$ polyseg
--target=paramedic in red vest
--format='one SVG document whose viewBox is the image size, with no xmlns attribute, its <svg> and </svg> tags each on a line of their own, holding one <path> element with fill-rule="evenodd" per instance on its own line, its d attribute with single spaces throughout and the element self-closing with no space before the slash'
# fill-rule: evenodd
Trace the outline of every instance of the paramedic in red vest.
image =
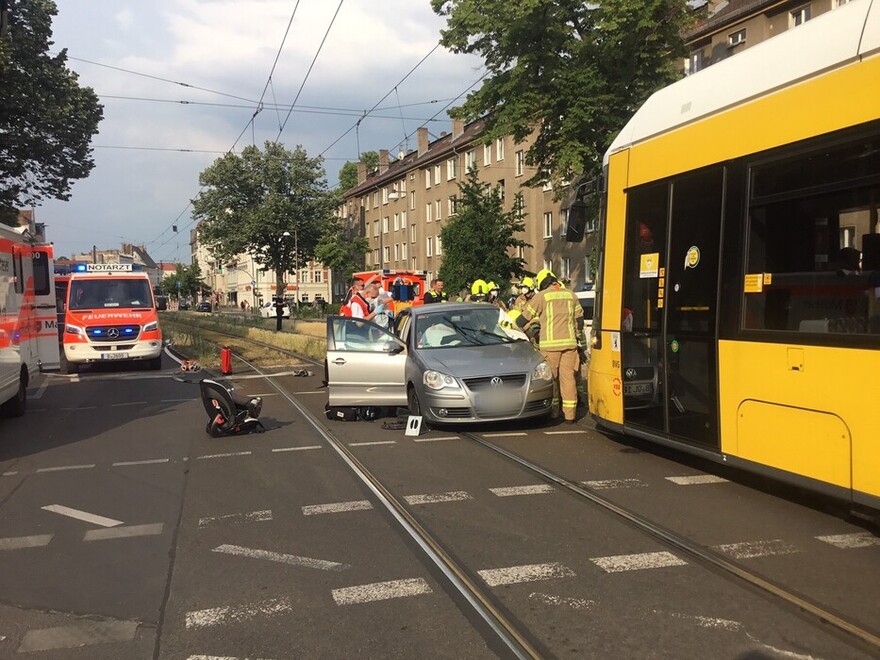
<svg viewBox="0 0 880 660">
<path fill-rule="evenodd" d="M 371 308 L 371 301 L 378 297 L 378 287 L 374 282 L 364 286 L 362 281 L 356 280 L 355 287 L 356 289 L 351 298 L 348 304 L 352 318 L 371 320 L 376 313 Z"/>
</svg>

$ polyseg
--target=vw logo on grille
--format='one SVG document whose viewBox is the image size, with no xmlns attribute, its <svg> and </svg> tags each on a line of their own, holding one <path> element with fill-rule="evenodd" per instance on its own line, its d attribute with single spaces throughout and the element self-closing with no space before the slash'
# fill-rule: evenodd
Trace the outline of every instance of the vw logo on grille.
<svg viewBox="0 0 880 660">
<path fill-rule="evenodd" d="M 109 338 L 114 339 L 118 338 L 120 334 L 118 329 L 116 328 L 112 328 L 108 330 L 107 335 Z"/>
<path fill-rule="evenodd" d="M 629 379 L 634 379 L 637 374 L 636 370 L 633 368 L 628 368 L 625 373 L 626 377 Z"/>
<path fill-rule="evenodd" d="M 499 377 L 496 376 L 491 379 L 490 384 L 491 387 L 499 387 L 503 386 L 503 380 Z"/>
</svg>

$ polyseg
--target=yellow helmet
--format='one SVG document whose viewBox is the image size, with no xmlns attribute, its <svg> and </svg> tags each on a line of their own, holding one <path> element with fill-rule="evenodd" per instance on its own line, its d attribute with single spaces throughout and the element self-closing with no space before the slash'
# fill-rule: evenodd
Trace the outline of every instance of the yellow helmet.
<svg viewBox="0 0 880 660">
<path fill-rule="evenodd" d="M 535 286 L 533 278 L 527 276 L 521 279 L 520 286 L 527 287 L 532 290 Z"/>
<path fill-rule="evenodd" d="M 551 284 L 556 281 L 558 281 L 554 274 L 548 269 L 543 269 L 537 274 L 536 279 L 537 287 L 539 291 L 544 289 Z"/>
<path fill-rule="evenodd" d="M 488 291 L 487 284 L 483 279 L 478 279 L 473 282 L 471 287 L 471 291 L 472 295 L 485 295 Z"/>
<path fill-rule="evenodd" d="M 493 290 L 500 289 L 500 288 L 494 281 L 490 281 L 486 286 L 486 288 L 487 292 Z"/>
</svg>

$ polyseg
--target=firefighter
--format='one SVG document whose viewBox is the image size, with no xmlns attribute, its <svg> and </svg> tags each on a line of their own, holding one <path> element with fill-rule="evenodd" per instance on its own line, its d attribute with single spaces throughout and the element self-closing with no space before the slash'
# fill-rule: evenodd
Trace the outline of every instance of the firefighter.
<svg viewBox="0 0 880 660">
<path fill-rule="evenodd" d="M 580 364 L 578 348 L 582 345 L 583 325 L 583 311 L 574 292 L 563 288 L 553 273 L 546 269 L 537 276 L 538 293 L 524 306 L 521 315 L 516 318 L 516 324 L 522 330 L 531 319 L 537 319 L 540 324 L 540 351 L 550 366 L 554 380 L 554 390 L 552 416 L 558 417 L 561 396 L 561 410 L 566 422 L 572 424 L 576 423 L 577 401 L 578 397 L 575 376 Z"/>
<path fill-rule="evenodd" d="M 483 279 L 476 279 L 471 286 L 471 294 L 469 299 L 470 301 L 481 302 L 485 302 L 488 292 L 488 285 Z"/>
<path fill-rule="evenodd" d="M 534 296 L 535 292 L 533 279 L 527 276 L 522 279 L 519 288 L 519 294 L 512 303 L 512 309 L 518 310 L 522 310 L 530 299 Z"/>
</svg>

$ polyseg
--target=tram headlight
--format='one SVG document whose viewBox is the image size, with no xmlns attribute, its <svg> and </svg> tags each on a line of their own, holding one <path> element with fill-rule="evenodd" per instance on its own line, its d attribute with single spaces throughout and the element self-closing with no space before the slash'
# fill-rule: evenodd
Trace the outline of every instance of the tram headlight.
<svg viewBox="0 0 880 660">
<path fill-rule="evenodd" d="M 532 378 L 533 380 L 548 381 L 552 381 L 552 372 L 549 365 L 546 361 L 542 361 L 539 365 L 537 365 L 533 371 Z"/>
<path fill-rule="evenodd" d="M 423 377 L 423 382 L 425 386 L 432 390 L 451 389 L 460 390 L 457 380 L 451 376 L 437 371 L 429 370 L 424 372 Z"/>
<path fill-rule="evenodd" d="M 85 332 L 83 328 L 66 322 L 65 327 L 65 333 L 78 336 L 85 336 Z"/>
</svg>

